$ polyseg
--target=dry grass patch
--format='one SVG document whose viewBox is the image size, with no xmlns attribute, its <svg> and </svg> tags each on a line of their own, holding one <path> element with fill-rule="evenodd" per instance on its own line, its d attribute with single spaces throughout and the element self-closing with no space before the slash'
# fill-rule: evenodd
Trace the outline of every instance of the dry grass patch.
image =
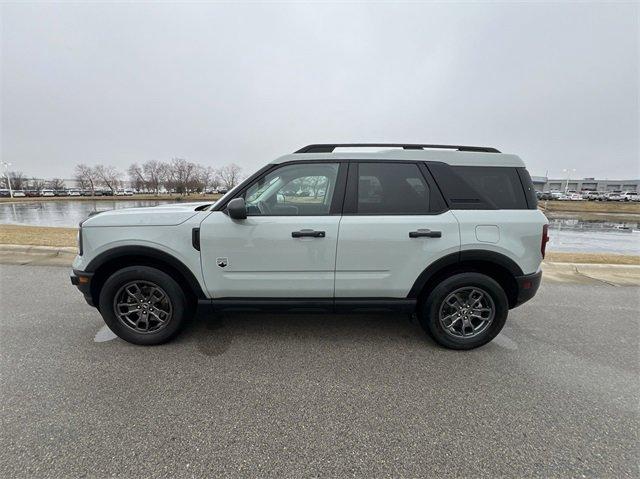
<svg viewBox="0 0 640 479">
<path fill-rule="evenodd" d="M 583 201 L 539 201 L 539 208 L 544 211 L 555 212 L 580 212 L 603 213 L 615 213 L 613 214 L 625 213 L 640 214 L 640 203 L 624 202 L 605 202 Z"/>
<path fill-rule="evenodd" d="M 77 245 L 77 228 L 46 227 L 42 227 L 15 225 L 0 225 L 0 244 L 34 245 L 39 246 L 49 246 L 72 247 Z"/>
<path fill-rule="evenodd" d="M 625 255 L 606 253 L 581 253 L 559 252 L 546 252 L 545 262 L 581 263 L 590 264 L 608 264 L 631 265 L 640 265 L 640 256 L 634 255 Z"/>
</svg>

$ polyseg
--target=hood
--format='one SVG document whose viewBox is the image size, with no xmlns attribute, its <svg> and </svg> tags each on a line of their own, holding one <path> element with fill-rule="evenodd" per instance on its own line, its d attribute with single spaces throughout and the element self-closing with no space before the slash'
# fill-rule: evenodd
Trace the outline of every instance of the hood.
<svg viewBox="0 0 640 479">
<path fill-rule="evenodd" d="M 188 219 L 198 213 L 197 209 L 212 204 L 209 202 L 199 202 L 195 203 L 180 203 L 154 206 L 150 207 L 126 208 L 104 211 L 99 211 L 91 216 L 82 223 L 82 227 L 129 226 L 169 226 L 181 224 Z"/>
</svg>

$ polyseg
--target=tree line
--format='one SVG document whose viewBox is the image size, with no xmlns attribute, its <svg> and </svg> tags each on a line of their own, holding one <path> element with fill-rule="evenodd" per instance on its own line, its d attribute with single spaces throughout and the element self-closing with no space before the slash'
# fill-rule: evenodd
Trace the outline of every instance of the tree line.
<svg viewBox="0 0 640 479">
<path fill-rule="evenodd" d="M 129 166 L 125 173 L 113 166 L 100 164 L 92 166 L 83 163 L 75 166 L 74 173 L 74 179 L 80 189 L 93 191 L 104 189 L 115 191 L 124 187 L 124 178 L 128 179 L 129 187 L 137 191 L 153 193 L 157 194 L 162 190 L 186 194 L 222 188 L 230 189 L 237 185 L 241 179 L 242 170 L 240 166 L 233 163 L 220 168 L 216 168 L 195 163 L 182 158 L 174 158 L 169 161 L 150 160 L 143 163 L 135 163 Z M 33 190 L 40 191 L 44 189 L 62 190 L 66 187 L 63 179 L 55 178 L 48 181 L 36 178 L 29 178 L 20 171 L 9 171 L 2 179 L 2 188 L 8 188 L 7 178 L 11 181 L 11 185 L 14 190 Z"/>
</svg>

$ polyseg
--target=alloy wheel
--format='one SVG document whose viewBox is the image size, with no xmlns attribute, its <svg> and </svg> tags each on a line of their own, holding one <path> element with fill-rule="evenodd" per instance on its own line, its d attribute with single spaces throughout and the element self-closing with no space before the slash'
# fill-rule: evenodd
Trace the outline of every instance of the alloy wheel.
<svg viewBox="0 0 640 479">
<path fill-rule="evenodd" d="M 480 288 L 475 287 L 464 287 L 457 289 L 446 296 L 439 309 L 439 323 L 447 334 L 458 339 L 466 339 L 474 337 L 485 331 L 491 324 L 495 316 L 495 305 L 493 299 L 487 292 Z"/>
<path fill-rule="evenodd" d="M 171 320 L 173 312 L 171 300 L 165 291 L 158 285 L 149 281 L 138 280 L 129 282 L 120 287 L 114 298 L 113 308 L 116 316 L 122 324 L 138 333 L 146 334 L 157 332 L 167 326 Z"/>
</svg>

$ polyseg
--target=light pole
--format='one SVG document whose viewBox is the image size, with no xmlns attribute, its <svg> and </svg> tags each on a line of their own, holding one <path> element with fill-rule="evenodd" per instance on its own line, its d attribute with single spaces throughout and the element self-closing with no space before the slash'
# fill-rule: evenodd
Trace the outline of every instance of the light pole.
<svg viewBox="0 0 640 479">
<path fill-rule="evenodd" d="M 565 172 L 567 176 L 566 175 L 565 195 L 568 191 L 568 185 L 570 180 L 570 176 L 572 172 L 576 173 L 576 169 L 564 169 L 561 171 Z"/>
<path fill-rule="evenodd" d="M 0 161 L 0 164 L 4 167 L 5 173 L 5 177 L 7 178 L 7 182 L 9 187 L 10 195 L 11 198 L 13 198 L 13 192 L 10 178 L 8 172 L 8 167 L 12 165 L 11 163 Z"/>
</svg>

